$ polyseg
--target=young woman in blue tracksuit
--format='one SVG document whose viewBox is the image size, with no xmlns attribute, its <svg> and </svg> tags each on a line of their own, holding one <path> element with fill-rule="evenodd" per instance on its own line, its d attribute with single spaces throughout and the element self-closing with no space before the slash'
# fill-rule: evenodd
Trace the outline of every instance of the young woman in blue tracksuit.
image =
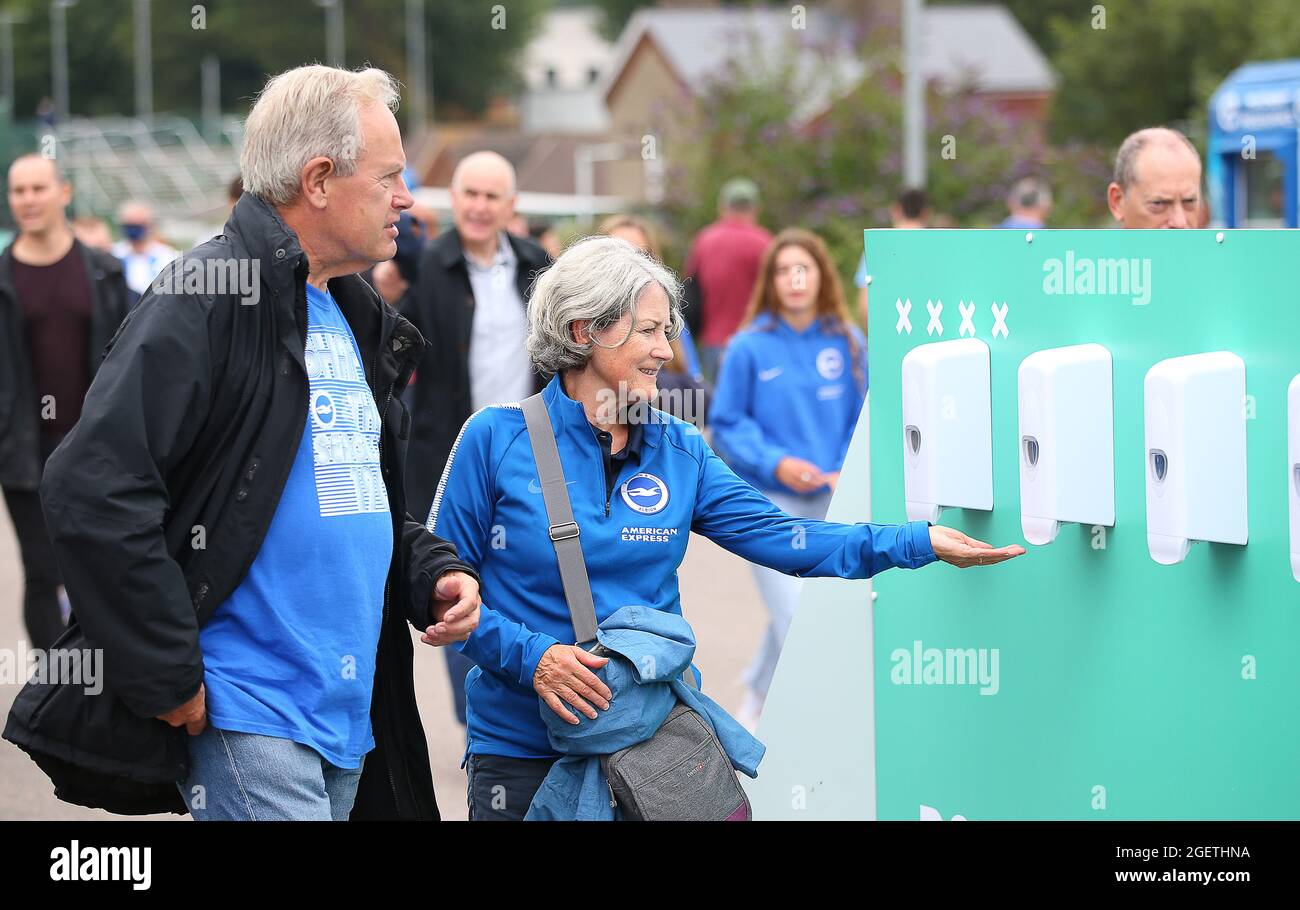
<svg viewBox="0 0 1300 910">
<path fill-rule="evenodd" d="M 823 241 L 808 231 L 789 228 L 778 235 L 765 253 L 742 328 L 728 345 L 721 365 L 711 421 L 714 443 L 734 471 L 790 516 L 819 520 L 824 518 L 868 390 L 866 342 L 849 315 L 841 285 Z M 756 726 L 799 596 L 803 579 L 756 562 L 750 566 L 771 619 L 745 678 L 750 691 L 737 719 L 752 730 Z"/>
<path fill-rule="evenodd" d="M 918 568 L 939 558 L 959 566 L 992 564 L 1024 552 L 1019 546 L 995 549 L 952 530 L 916 522 L 898 525 L 813 523 L 785 514 L 722 463 L 692 425 L 638 405 L 655 397 L 657 371 L 673 357 L 670 343 L 681 327 L 680 284 L 669 270 L 622 239 L 595 236 L 573 245 L 538 279 L 529 309 L 528 352 L 538 367 L 555 375 L 542 394 L 556 438 L 600 622 L 630 604 L 681 614 L 676 573 L 693 530 L 743 557 L 795 575 L 862 578 L 894 566 Z M 482 409 L 468 420 L 453 448 L 430 511 L 427 527 L 456 544 L 461 558 L 480 572 L 484 602 L 478 628 L 460 648 L 478 664 L 466 680 L 470 819 L 521 819 L 558 754 L 551 746 L 539 710 L 549 710 L 575 724 L 608 708 L 611 692 L 596 672 L 607 662 L 576 646 L 523 414 L 517 404 Z M 803 547 L 790 546 L 795 527 L 803 527 Z M 437 626 L 426 641 L 443 644 Z"/>
</svg>

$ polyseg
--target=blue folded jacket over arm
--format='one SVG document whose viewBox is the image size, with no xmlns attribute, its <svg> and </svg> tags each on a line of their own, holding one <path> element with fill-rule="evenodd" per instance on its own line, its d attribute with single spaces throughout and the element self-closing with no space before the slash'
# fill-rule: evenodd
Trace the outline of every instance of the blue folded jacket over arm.
<svg viewBox="0 0 1300 910">
<path fill-rule="evenodd" d="M 711 725 L 734 768 L 754 779 L 765 747 L 711 699 L 682 682 L 682 674 L 689 666 L 695 650 L 695 637 L 689 624 L 680 615 L 638 606 L 623 607 L 599 625 L 597 636 L 599 643 L 622 657 L 612 659 L 597 672 L 614 695 L 608 711 L 600 711 L 595 721 L 579 715 L 580 724 L 569 724 L 544 705 L 540 706 L 552 746 L 564 756 L 556 762 L 535 797 L 524 820 L 585 821 L 618 820 L 618 810 L 610 804 L 608 785 L 599 758 L 649 739 L 680 700 Z"/>
</svg>

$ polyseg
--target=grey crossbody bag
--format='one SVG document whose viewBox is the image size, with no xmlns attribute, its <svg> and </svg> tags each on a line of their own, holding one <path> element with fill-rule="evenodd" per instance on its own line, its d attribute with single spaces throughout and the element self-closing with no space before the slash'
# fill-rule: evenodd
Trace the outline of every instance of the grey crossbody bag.
<svg viewBox="0 0 1300 910">
<path fill-rule="evenodd" d="M 727 755 L 712 727 L 697 713 L 679 701 L 650 739 L 600 758 L 610 791 L 610 807 L 619 807 L 627 820 L 662 821 L 750 821 L 750 804 Z M 592 594 L 579 539 L 580 528 L 575 522 L 551 421 L 540 393 L 521 403 L 536 464 L 552 540 L 578 646 L 585 647 L 596 640 L 597 622 Z M 597 656 L 625 659 L 596 642 L 589 650 Z M 682 680 L 694 689 L 694 677 L 688 666 Z"/>
</svg>

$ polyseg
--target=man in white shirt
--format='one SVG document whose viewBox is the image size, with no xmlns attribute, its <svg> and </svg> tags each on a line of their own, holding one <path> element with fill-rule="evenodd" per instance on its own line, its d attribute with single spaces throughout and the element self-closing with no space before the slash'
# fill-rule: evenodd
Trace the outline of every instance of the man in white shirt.
<svg viewBox="0 0 1300 910">
<path fill-rule="evenodd" d="M 469 354 L 469 376 L 472 412 L 491 404 L 519 401 L 533 393 L 535 384 L 532 370 L 526 357 L 515 356 L 523 352 L 528 326 L 524 297 L 515 283 L 519 261 L 507 239 L 508 233 L 498 235 L 498 247 L 483 261 L 467 248 L 464 252 L 474 303 Z"/>
<path fill-rule="evenodd" d="M 454 226 L 428 244 L 422 255 L 415 287 L 403 300 L 401 313 L 415 324 L 428 343 L 417 370 L 412 391 L 413 422 L 407 466 L 408 505 L 413 515 L 429 509 L 442 471 L 460 428 L 473 412 L 489 404 L 519 401 L 541 387 L 523 347 L 527 328 L 526 305 L 532 279 L 551 262 L 543 250 L 530 240 L 508 234 L 505 228 L 514 213 L 516 195 L 515 170 L 506 159 L 494 152 L 480 151 L 463 158 L 453 173 L 450 189 Z"/>
<path fill-rule="evenodd" d="M 524 348 L 527 326 L 526 306 L 534 276 L 551 263 L 547 253 L 529 239 L 508 234 L 506 227 L 514 214 L 517 190 L 514 167 L 496 152 L 480 150 L 460 160 L 453 174 L 450 189 L 454 226 L 432 241 L 422 253 L 414 288 L 402 298 L 401 311 L 428 341 L 410 388 L 412 423 L 406 466 L 407 505 L 411 515 L 428 514 L 443 470 L 461 427 L 473 412 L 490 404 L 519 401 L 541 389 L 541 378 L 533 369 Z M 464 723 L 463 677 L 471 664 L 452 649 L 446 649 L 459 720 Z"/>
</svg>

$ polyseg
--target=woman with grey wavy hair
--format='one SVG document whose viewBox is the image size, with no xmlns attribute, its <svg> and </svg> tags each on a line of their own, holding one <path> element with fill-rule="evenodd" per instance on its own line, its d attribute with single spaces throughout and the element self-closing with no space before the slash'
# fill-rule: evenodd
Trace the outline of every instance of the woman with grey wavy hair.
<svg viewBox="0 0 1300 910">
<path fill-rule="evenodd" d="M 668 338 L 675 338 L 682 330 L 681 286 L 675 275 L 664 265 L 624 240 L 611 237 L 590 237 L 574 244 L 537 280 L 529 307 L 529 331 L 526 348 L 536 367 L 549 374 L 585 367 L 595 346 L 609 346 L 595 338 L 630 314 L 629 331 L 636 320 L 637 303 L 642 293 L 653 284 L 666 295 L 669 303 Z M 580 341 L 570 329 L 578 321 L 590 324 L 591 331 Z M 614 347 L 629 340 L 626 334 Z"/>
<path fill-rule="evenodd" d="M 630 677 L 601 672 L 610 659 L 624 660 L 609 634 L 638 623 L 641 630 L 672 628 L 675 642 L 695 642 L 682 614 L 676 574 L 692 532 L 702 534 L 744 558 L 793 575 L 863 578 L 893 566 L 916 568 L 941 558 L 959 566 L 992 564 L 1023 552 L 1018 546 L 995 549 L 954 531 L 917 522 L 901 525 L 841 524 L 790 517 L 735 474 L 716 456 L 693 425 L 652 409 L 660 369 L 674 357 L 670 343 L 682 326 L 679 281 L 662 263 L 617 237 L 591 237 L 572 245 L 537 280 L 529 307 L 528 353 L 539 368 L 555 375 L 539 396 L 554 435 L 574 521 L 555 524 L 548 513 L 531 439 L 520 403 L 487 407 L 468 419 L 453 447 L 430 512 L 427 529 L 456 544 L 460 557 L 480 573 L 484 601 L 477 629 L 459 648 L 477 664 L 466 679 L 469 800 L 471 820 L 535 817 L 609 818 L 622 811 L 610 788 L 573 799 L 560 782 L 566 768 L 543 790 L 571 726 L 597 723 L 612 751 L 624 747 L 645 684 L 610 689 L 611 681 Z M 556 550 L 577 537 L 606 656 L 597 656 L 578 644 Z M 747 732 L 724 714 L 721 727 L 744 755 L 762 751 Z M 753 774 L 754 766 L 731 754 L 734 768 Z"/>
</svg>

